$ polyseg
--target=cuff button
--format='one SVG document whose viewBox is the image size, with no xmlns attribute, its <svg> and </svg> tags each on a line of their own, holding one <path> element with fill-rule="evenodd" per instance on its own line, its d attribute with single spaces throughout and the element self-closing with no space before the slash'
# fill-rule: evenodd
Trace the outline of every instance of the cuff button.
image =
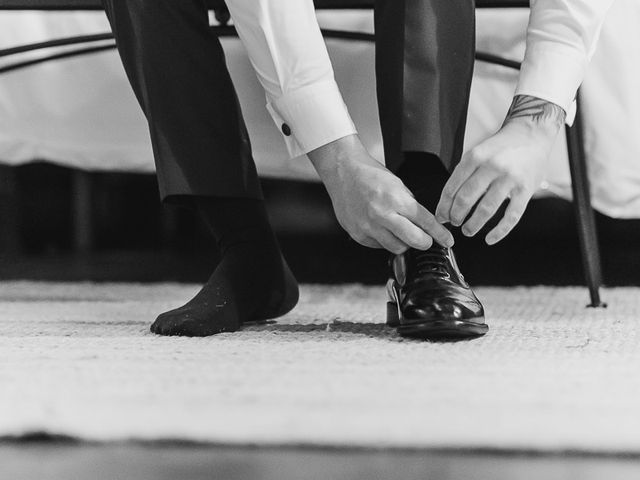
<svg viewBox="0 0 640 480">
<path fill-rule="evenodd" d="M 290 136 L 291 134 L 291 128 L 285 123 L 283 123 L 281 127 L 281 129 L 282 133 L 286 136 Z"/>
</svg>

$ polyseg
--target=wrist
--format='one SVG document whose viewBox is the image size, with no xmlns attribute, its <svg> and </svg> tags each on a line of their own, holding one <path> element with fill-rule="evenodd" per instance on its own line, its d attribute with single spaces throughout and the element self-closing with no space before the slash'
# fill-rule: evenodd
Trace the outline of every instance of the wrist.
<svg viewBox="0 0 640 480">
<path fill-rule="evenodd" d="M 531 134 L 541 134 L 554 137 L 565 123 L 566 113 L 562 108 L 551 102 L 536 97 L 525 95 L 516 95 L 513 100 L 505 119 L 503 127 L 512 124 L 519 125 L 528 129 Z"/>
<path fill-rule="evenodd" d="M 343 137 L 311 151 L 307 155 L 320 177 L 323 178 L 337 171 L 344 163 L 349 161 L 356 156 L 361 156 L 362 153 L 366 151 L 357 134 L 354 134 Z"/>
<path fill-rule="evenodd" d="M 524 132 L 528 135 L 537 137 L 554 138 L 556 137 L 560 129 L 560 125 L 554 121 L 537 121 L 533 119 L 525 117 L 520 118 L 506 119 L 501 129 L 516 128 Z"/>
</svg>

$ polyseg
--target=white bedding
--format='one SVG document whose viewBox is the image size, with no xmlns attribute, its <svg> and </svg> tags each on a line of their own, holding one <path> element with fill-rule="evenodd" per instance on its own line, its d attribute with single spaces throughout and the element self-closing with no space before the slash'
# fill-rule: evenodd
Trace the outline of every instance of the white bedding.
<svg viewBox="0 0 640 480">
<path fill-rule="evenodd" d="M 18 164 L 39 159 L 90 170 L 153 171 L 153 161 L 145 121 L 130 90 L 115 50 L 99 54 L 49 63 L 0 76 L 0 162 Z M 637 87 L 640 74 L 640 0 L 618 0 L 609 16 L 583 88 L 586 139 L 594 205 L 599 211 L 614 217 L 640 217 L 640 102 L 640 92 Z M 264 97 L 238 39 L 223 39 L 228 61 L 249 128 L 259 172 L 265 176 L 314 179 L 315 173 L 305 158 L 288 159 L 278 132 L 264 108 Z M 383 160 L 375 97 L 373 67 L 374 49 L 369 43 L 329 40 L 328 44 L 339 83 L 358 129 L 374 156 Z M 104 13 L 62 13 L 0 12 L 0 48 L 62 36 L 109 31 Z M 477 63 L 474 80 L 466 145 L 472 146 L 499 126 L 508 107 L 515 83 L 516 73 L 500 67 Z M 522 57 L 527 13 L 521 10 L 478 11 L 478 49 L 518 59 Z M 563 134 L 554 151 L 554 160 L 545 191 L 570 199 L 570 184 Z M 320 12 L 319 19 L 325 27 L 372 31 L 371 12 Z"/>
</svg>

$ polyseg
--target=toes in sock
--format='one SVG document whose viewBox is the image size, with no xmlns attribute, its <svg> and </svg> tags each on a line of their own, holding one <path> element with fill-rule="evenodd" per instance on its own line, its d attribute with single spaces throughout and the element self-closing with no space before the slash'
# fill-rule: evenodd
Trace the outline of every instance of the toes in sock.
<svg viewBox="0 0 640 480">
<path fill-rule="evenodd" d="M 152 332 L 165 335 L 205 336 L 238 330 L 244 322 L 272 318 L 286 313 L 296 304 L 298 296 L 297 285 L 281 254 L 279 247 L 269 224 L 263 202 L 259 200 L 240 198 L 196 197 L 195 203 L 199 212 L 212 231 L 221 253 L 221 260 L 209 279 L 197 295 L 183 306 L 160 315 L 151 327 Z"/>
</svg>

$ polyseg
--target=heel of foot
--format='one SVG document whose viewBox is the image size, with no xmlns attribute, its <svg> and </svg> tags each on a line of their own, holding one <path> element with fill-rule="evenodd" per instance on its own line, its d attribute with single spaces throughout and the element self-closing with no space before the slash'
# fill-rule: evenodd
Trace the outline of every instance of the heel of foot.
<svg viewBox="0 0 640 480">
<path fill-rule="evenodd" d="M 289 268 L 285 262 L 284 281 L 284 286 L 282 290 L 274 292 L 273 293 L 266 307 L 255 315 L 255 320 L 266 320 L 276 318 L 284 315 L 289 312 L 297 305 L 299 298 L 299 288 L 296 280 Z"/>
<path fill-rule="evenodd" d="M 284 292 L 279 292 L 273 296 L 266 308 L 256 314 L 256 320 L 268 320 L 282 316 L 289 312 L 297 305 L 299 298 L 299 291 L 297 283 L 293 285 L 287 285 Z"/>
</svg>

